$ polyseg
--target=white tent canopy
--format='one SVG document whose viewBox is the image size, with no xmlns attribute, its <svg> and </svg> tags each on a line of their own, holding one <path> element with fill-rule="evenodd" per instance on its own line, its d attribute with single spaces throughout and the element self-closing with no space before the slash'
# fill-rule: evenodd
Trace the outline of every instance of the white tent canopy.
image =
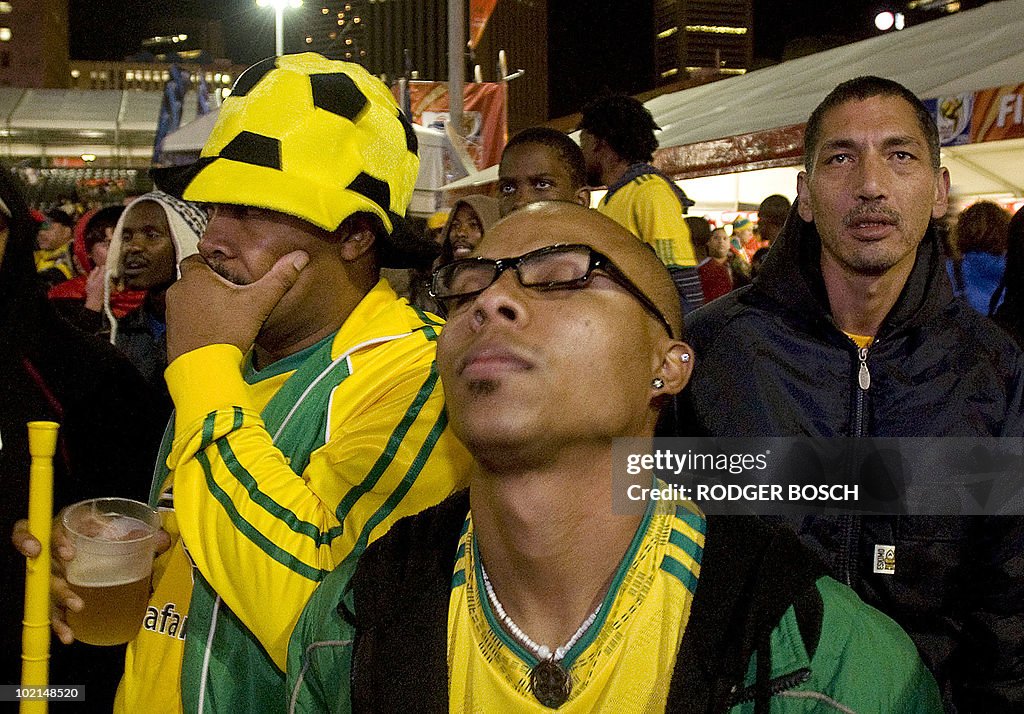
<svg viewBox="0 0 1024 714">
<path fill-rule="evenodd" d="M 0 92 L 0 119 L 8 131 L 33 130 L 74 131 L 132 131 L 154 133 L 156 128 L 163 94 L 158 92 L 144 92 L 129 90 L 24 89 L 4 88 Z M 196 116 L 194 94 L 188 94 L 182 106 L 182 122 L 189 122 Z"/>
<path fill-rule="evenodd" d="M 678 146 L 805 122 L 815 106 L 840 82 L 862 75 L 879 75 L 902 83 L 922 99 L 1020 83 L 1024 78 L 1024 0 L 1003 0 L 969 11 L 780 64 L 709 84 L 657 97 L 645 103 L 662 129 L 658 138 L 661 147 Z"/>
<path fill-rule="evenodd" d="M 163 93 L 131 90 L 87 90 L 23 88 L 3 87 L 0 91 L 0 154 L 10 158 L 53 156 L 58 157 L 76 156 L 85 153 L 137 162 L 147 161 L 150 157 Z M 187 95 L 183 106 L 183 121 L 190 121 L 195 115 L 195 94 Z"/>
<path fill-rule="evenodd" d="M 193 121 L 184 124 L 175 131 L 167 135 L 164 140 L 163 151 L 168 152 L 200 152 L 216 121 L 219 110 L 214 110 L 197 118 Z"/>
<path fill-rule="evenodd" d="M 803 123 L 826 94 L 841 81 L 869 73 L 894 79 L 925 99 L 1024 82 L 1024 0 L 1002 0 L 983 7 L 794 60 L 724 80 L 656 97 L 645 104 L 662 130 L 658 134 L 660 148 L 677 147 Z M 1024 195 L 1024 176 L 1020 170 L 1022 141 L 1014 140 L 944 148 L 943 160 L 950 167 L 954 188 L 963 194 L 978 195 L 1005 194 Z M 445 190 L 485 186 L 498 178 L 496 166 L 447 185 Z M 738 188 L 727 199 L 720 197 L 712 203 L 756 204 L 766 193 L 740 193 Z M 693 179 L 680 183 L 702 206 L 701 195 L 709 192 L 697 184 L 709 179 Z M 772 191 L 792 195 L 796 181 Z M 762 180 L 736 180 L 736 185 L 760 186 Z M 782 176 L 774 169 L 767 169 L 773 183 Z M 717 176 L 714 185 L 723 186 Z"/>
</svg>

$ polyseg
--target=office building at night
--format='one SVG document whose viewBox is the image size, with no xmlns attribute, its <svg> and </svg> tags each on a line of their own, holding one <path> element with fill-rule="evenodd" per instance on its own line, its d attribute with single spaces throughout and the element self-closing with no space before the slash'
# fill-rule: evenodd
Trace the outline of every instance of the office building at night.
<svg viewBox="0 0 1024 714">
<path fill-rule="evenodd" d="M 750 69 L 753 59 L 753 0 L 654 0 L 655 66 L 657 84 L 669 84 L 702 72 L 715 71 L 721 74 L 741 74 Z"/>
</svg>

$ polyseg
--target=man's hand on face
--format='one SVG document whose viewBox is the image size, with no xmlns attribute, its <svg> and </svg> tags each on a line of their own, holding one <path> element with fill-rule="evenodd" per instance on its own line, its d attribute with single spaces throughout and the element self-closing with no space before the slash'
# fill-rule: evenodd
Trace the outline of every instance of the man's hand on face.
<svg viewBox="0 0 1024 714">
<path fill-rule="evenodd" d="M 169 363 L 184 353 L 212 344 L 232 344 L 245 353 L 252 345 L 263 324 L 274 308 L 296 281 L 300 272 L 308 264 L 309 257 L 304 251 L 294 251 L 279 258 L 267 274 L 251 284 L 242 286 L 233 284 L 216 274 L 199 255 L 190 256 L 180 263 L 181 277 L 166 292 L 167 347 Z"/>
</svg>

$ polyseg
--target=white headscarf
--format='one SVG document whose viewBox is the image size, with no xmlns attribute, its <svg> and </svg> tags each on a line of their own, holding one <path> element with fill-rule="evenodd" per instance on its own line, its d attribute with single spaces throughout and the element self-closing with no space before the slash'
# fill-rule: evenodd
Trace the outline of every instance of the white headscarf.
<svg viewBox="0 0 1024 714">
<path fill-rule="evenodd" d="M 114 343 L 116 339 L 118 323 L 110 307 L 111 282 L 120 276 L 121 268 L 122 236 L 125 219 L 137 204 L 147 201 L 158 204 L 165 213 L 176 255 L 176 266 L 185 258 L 198 252 L 198 242 L 206 228 L 208 220 L 207 213 L 196 204 L 184 201 L 162 191 L 156 190 L 138 197 L 128 205 L 116 224 L 108 251 L 106 266 L 104 294 L 104 311 L 111 324 L 110 342 Z M 179 266 L 176 277 L 181 277 Z"/>
</svg>

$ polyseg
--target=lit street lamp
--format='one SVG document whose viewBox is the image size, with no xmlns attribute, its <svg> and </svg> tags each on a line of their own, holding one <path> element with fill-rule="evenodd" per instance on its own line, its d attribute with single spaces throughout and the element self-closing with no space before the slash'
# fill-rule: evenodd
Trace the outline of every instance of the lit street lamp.
<svg viewBox="0 0 1024 714">
<path fill-rule="evenodd" d="M 301 6 L 303 0 L 256 0 L 256 5 L 259 7 L 273 6 L 275 10 L 275 31 L 276 43 L 275 52 L 276 56 L 280 56 L 284 54 L 283 47 L 283 14 L 285 9 L 289 7 L 294 8 Z"/>
<path fill-rule="evenodd" d="M 902 13 L 895 13 L 888 11 L 884 11 L 879 13 L 875 16 L 874 23 L 877 29 L 884 32 L 894 28 L 901 31 L 905 26 L 905 19 Z"/>
</svg>

